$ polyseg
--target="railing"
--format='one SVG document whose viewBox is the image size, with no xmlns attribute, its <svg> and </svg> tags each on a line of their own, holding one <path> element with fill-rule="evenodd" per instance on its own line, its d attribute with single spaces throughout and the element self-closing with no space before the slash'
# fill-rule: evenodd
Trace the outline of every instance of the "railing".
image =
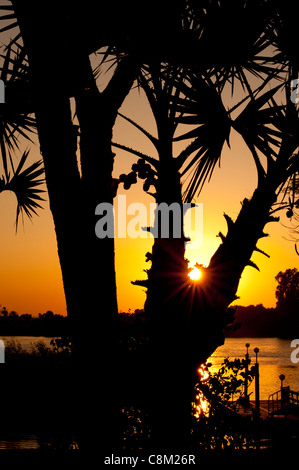
<svg viewBox="0 0 299 470">
<path fill-rule="evenodd" d="M 289 389 L 289 387 L 282 387 L 279 391 L 275 392 L 269 396 L 268 401 L 268 413 L 272 415 L 277 414 L 283 414 L 290 411 L 290 410 L 295 408 L 298 413 L 299 409 L 299 392 L 295 392 Z"/>
<path fill-rule="evenodd" d="M 268 413 L 272 415 L 277 413 L 280 409 L 281 411 L 281 401 L 279 398 L 279 394 L 281 394 L 281 391 L 279 391 L 272 394 L 268 397 Z"/>
</svg>

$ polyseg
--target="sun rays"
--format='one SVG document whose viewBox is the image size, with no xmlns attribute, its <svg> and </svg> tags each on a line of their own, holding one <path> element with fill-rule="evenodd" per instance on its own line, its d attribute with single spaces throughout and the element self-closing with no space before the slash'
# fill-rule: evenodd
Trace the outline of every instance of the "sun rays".
<svg viewBox="0 0 299 470">
<path fill-rule="evenodd" d="M 192 281 L 199 281 L 202 277 L 202 272 L 198 267 L 194 266 L 192 270 L 188 273 L 189 277 Z"/>
</svg>

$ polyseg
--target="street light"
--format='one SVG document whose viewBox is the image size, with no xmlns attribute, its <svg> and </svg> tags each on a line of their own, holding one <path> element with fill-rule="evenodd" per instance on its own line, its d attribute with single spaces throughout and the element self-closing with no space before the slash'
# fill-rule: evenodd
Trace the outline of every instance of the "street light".
<svg viewBox="0 0 299 470">
<path fill-rule="evenodd" d="M 289 387 L 283 387 L 283 382 L 285 379 L 285 375 L 283 374 L 282 373 L 279 377 L 279 378 L 281 382 L 281 407 L 282 409 L 288 405 L 289 403 Z"/>
<path fill-rule="evenodd" d="M 256 354 L 255 374 L 255 407 L 256 417 L 259 417 L 260 415 L 260 406 L 259 387 L 259 369 L 258 358 L 259 348 L 255 347 L 254 351 Z"/>
<path fill-rule="evenodd" d="M 244 390 L 245 400 L 248 401 L 248 374 L 249 356 L 248 349 L 250 346 L 250 344 L 248 343 L 246 343 L 245 346 L 247 349 L 247 351 L 245 357 L 245 373 Z"/>
<path fill-rule="evenodd" d="M 281 382 L 281 389 L 283 389 L 283 382 L 285 379 L 285 375 L 283 374 L 282 373 L 279 377 L 279 378 Z"/>
</svg>

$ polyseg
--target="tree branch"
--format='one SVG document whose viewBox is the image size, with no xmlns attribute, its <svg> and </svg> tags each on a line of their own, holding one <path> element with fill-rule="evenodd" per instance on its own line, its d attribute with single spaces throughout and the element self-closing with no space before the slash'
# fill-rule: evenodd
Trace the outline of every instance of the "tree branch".
<svg viewBox="0 0 299 470">
<path fill-rule="evenodd" d="M 112 142 L 112 146 L 128 152 L 139 157 L 143 159 L 157 170 L 159 166 L 159 161 L 139 151 L 118 143 Z"/>
<path fill-rule="evenodd" d="M 107 103 L 107 109 L 109 109 L 109 115 L 113 125 L 114 124 L 118 111 L 129 92 L 137 75 L 139 69 L 139 65 L 137 63 L 130 55 L 127 55 L 122 57 L 119 61 L 116 69 L 113 75 L 108 84 L 102 93 L 101 93 L 104 103 Z"/>
</svg>

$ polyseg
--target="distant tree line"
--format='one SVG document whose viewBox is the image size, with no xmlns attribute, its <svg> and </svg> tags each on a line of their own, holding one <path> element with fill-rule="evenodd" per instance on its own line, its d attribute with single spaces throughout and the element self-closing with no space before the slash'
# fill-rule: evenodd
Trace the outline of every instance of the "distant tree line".
<svg viewBox="0 0 299 470">
<path fill-rule="evenodd" d="M 19 315 L 15 310 L 9 311 L 4 306 L 0 311 L 0 335 L 3 336 L 67 336 L 68 332 L 68 325 L 69 321 L 67 317 L 58 314 L 54 314 L 51 310 L 44 313 L 40 313 L 35 317 L 28 313 Z"/>
<path fill-rule="evenodd" d="M 235 321 L 226 331 L 226 337 L 269 337 L 294 338 L 299 336 L 299 272 L 296 267 L 277 274 L 275 278 L 277 284 L 275 295 L 277 302 L 275 308 L 266 308 L 262 304 L 246 306 L 236 306 Z M 15 311 L 8 311 L 4 306 L 0 311 L 0 335 L 57 336 L 69 336 L 69 318 L 49 311 L 35 317 L 29 314 L 18 315 Z M 127 312 L 120 312 L 118 316 L 119 334 L 119 340 L 125 349 L 134 350 L 138 345 L 147 343 L 147 337 L 148 333 L 145 322 L 145 314 L 143 309 L 136 309 L 133 313 L 130 308 Z"/>
<path fill-rule="evenodd" d="M 235 322 L 227 332 L 227 337 L 268 337 L 291 338 L 295 338 L 299 336 L 299 272 L 296 267 L 283 272 L 281 271 L 276 275 L 275 279 L 277 283 L 275 294 L 277 301 L 275 308 L 266 308 L 261 304 L 255 306 L 251 305 L 246 307 L 242 306 L 238 306 L 236 310 Z"/>
<path fill-rule="evenodd" d="M 226 337 L 289 337 L 293 338 L 294 332 L 294 328 L 292 324 L 286 325 L 284 316 L 275 308 L 266 308 L 261 304 L 256 305 L 242 306 L 237 307 L 235 318 L 236 319 L 235 323 L 226 333 Z"/>
<path fill-rule="evenodd" d="M 261 304 L 256 305 L 242 306 L 240 305 L 236 306 L 235 321 L 226 331 L 225 336 L 229 338 L 248 337 L 266 337 L 289 338 L 291 339 L 299 337 L 299 309 L 291 308 L 290 303 L 288 307 L 280 304 L 272 308 L 268 308 Z M 121 341 L 125 342 L 129 341 L 128 344 L 129 349 L 133 348 L 143 342 L 146 335 L 144 332 L 143 315 L 141 311 L 136 313 L 122 313 L 120 316 L 120 321 L 122 325 L 122 330 Z"/>
<path fill-rule="evenodd" d="M 226 330 L 225 337 L 267 337 L 292 338 L 299 337 L 299 272 L 296 267 L 285 271 L 280 271 L 275 277 L 277 284 L 275 292 L 276 301 L 276 306 L 272 308 L 266 308 L 262 304 L 245 306 L 234 306 L 234 321 Z M 137 344 L 143 343 L 146 336 L 144 320 L 144 310 L 137 309 L 133 312 L 129 309 L 128 313 L 123 312 L 119 314 L 119 320 L 121 324 L 122 334 L 120 337 L 121 342 L 128 341 L 128 349 L 133 349 Z"/>
</svg>

